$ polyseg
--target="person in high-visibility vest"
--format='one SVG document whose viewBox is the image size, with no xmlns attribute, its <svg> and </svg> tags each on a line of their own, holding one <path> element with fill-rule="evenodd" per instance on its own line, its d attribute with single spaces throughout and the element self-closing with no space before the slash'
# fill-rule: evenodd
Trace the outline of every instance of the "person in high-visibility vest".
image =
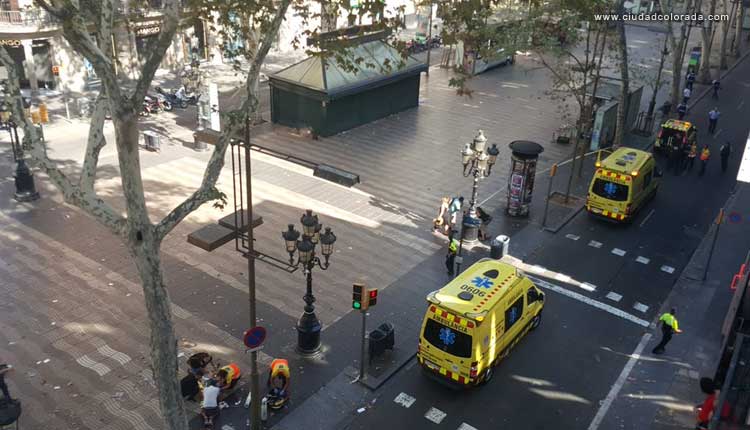
<svg viewBox="0 0 750 430">
<path fill-rule="evenodd" d="M 286 400 L 289 396 L 290 372 L 288 361 L 284 359 L 277 358 L 272 361 L 269 372 L 269 376 L 267 384 L 269 389 L 269 395 L 278 399 Z"/>
<path fill-rule="evenodd" d="M 221 390 L 225 390 L 233 388 L 237 383 L 241 376 L 240 368 L 236 363 L 231 363 L 227 365 L 222 367 L 217 373 L 217 377 L 219 386 Z"/>
<path fill-rule="evenodd" d="M 676 311 L 673 307 L 669 312 L 662 314 L 659 320 L 661 322 L 662 338 L 660 342 L 651 352 L 655 354 L 661 354 L 665 352 L 665 347 L 671 339 L 674 333 L 683 333 L 679 328 L 678 322 L 675 315 Z"/>
<path fill-rule="evenodd" d="M 689 151 L 687 157 L 688 157 L 687 166 L 689 171 L 692 170 L 694 163 L 695 158 L 697 157 L 697 146 L 695 142 L 693 142 L 690 146 Z"/>
<path fill-rule="evenodd" d="M 458 250 L 459 245 L 459 241 L 454 238 L 455 230 L 452 229 L 449 231 L 449 235 L 448 254 L 447 252 L 445 263 L 447 270 L 448 275 L 452 277 L 454 274 L 455 260 Z"/>
<path fill-rule="evenodd" d="M 707 163 L 710 158 L 710 151 L 708 147 L 708 145 L 704 145 L 700 155 L 701 167 L 699 174 L 701 176 L 704 174 L 706 169 Z"/>
</svg>

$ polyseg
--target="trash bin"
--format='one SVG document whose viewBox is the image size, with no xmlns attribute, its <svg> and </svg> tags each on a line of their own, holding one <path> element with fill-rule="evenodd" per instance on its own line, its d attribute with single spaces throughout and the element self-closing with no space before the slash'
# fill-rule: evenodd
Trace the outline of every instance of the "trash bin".
<svg viewBox="0 0 750 430">
<path fill-rule="evenodd" d="M 146 131 L 143 133 L 144 137 L 144 143 L 147 150 L 158 152 L 160 149 L 160 137 L 155 132 L 151 131 Z"/>
<path fill-rule="evenodd" d="M 491 241 L 490 257 L 493 259 L 500 259 L 504 256 L 508 254 L 509 243 L 510 239 L 508 236 L 500 235 Z"/>
<path fill-rule="evenodd" d="M 369 333 L 369 346 L 368 351 L 369 361 L 372 362 L 373 358 L 382 355 L 387 350 L 393 350 L 395 341 L 395 331 L 394 326 L 390 323 L 383 323 L 377 328 Z"/>
</svg>

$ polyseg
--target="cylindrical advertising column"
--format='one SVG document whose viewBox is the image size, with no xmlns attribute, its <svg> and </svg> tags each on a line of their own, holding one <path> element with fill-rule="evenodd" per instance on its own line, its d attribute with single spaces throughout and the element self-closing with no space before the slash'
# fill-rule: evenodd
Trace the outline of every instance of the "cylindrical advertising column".
<svg viewBox="0 0 750 430">
<path fill-rule="evenodd" d="M 537 160 L 539 155 L 544 149 L 541 145 L 530 141 L 515 141 L 508 144 L 512 151 L 510 175 L 508 184 L 507 205 L 507 214 L 511 216 L 528 216 L 533 191 Z"/>
</svg>

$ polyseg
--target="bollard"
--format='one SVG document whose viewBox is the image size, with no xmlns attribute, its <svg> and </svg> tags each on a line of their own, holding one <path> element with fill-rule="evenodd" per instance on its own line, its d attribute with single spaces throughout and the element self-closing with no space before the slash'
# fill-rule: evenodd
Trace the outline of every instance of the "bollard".
<svg viewBox="0 0 750 430">
<path fill-rule="evenodd" d="M 509 246 L 510 238 L 505 235 L 500 235 L 491 241 L 490 257 L 494 259 L 500 259 L 504 257 L 502 256 L 508 255 Z"/>
</svg>

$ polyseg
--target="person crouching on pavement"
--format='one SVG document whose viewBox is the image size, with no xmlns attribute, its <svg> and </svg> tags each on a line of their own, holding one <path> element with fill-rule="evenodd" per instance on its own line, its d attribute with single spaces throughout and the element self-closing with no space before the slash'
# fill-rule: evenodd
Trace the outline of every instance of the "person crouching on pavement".
<svg viewBox="0 0 750 430">
<path fill-rule="evenodd" d="M 219 413 L 219 407 L 218 400 L 220 392 L 220 388 L 216 386 L 216 381 L 209 379 L 206 386 L 203 390 L 203 397 L 201 413 L 204 419 L 204 423 L 208 426 L 213 425 L 213 420 Z"/>
<path fill-rule="evenodd" d="M 477 216 L 481 221 L 478 232 L 478 240 L 483 241 L 488 239 L 487 228 L 492 219 L 493 218 L 480 207 L 477 207 L 476 210 Z"/>
</svg>

